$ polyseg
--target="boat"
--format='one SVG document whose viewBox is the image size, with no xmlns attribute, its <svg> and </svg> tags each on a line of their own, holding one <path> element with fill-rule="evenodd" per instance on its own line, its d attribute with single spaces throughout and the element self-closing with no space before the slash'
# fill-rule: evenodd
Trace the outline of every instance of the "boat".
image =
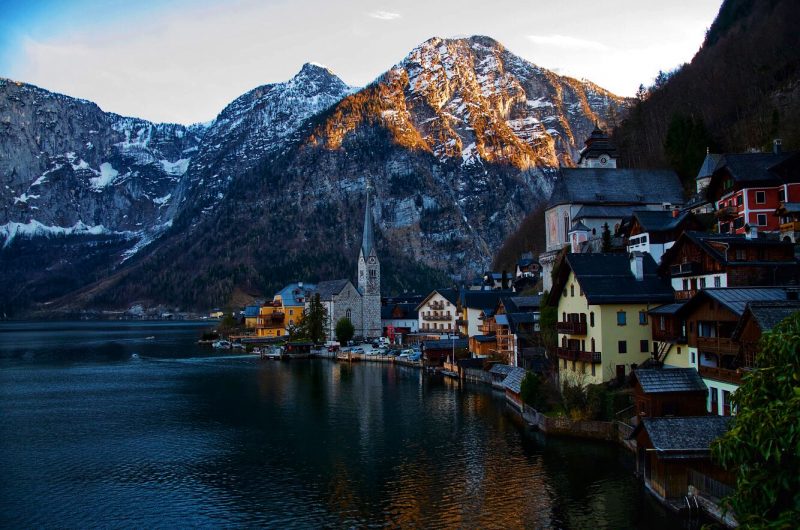
<svg viewBox="0 0 800 530">
<path fill-rule="evenodd" d="M 213 343 L 213 347 L 216 349 L 231 349 L 232 346 L 230 342 L 226 340 L 219 340 Z"/>
<path fill-rule="evenodd" d="M 282 350 L 280 347 L 273 347 L 271 348 L 265 349 L 260 352 L 260 356 L 262 359 L 281 360 Z"/>
</svg>

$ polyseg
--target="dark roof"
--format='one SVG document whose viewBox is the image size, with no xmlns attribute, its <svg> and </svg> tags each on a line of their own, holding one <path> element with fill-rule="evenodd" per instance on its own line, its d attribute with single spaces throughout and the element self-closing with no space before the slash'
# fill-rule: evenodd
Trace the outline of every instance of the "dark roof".
<svg viewBox="0 0 800 530">
<path fill-rule="evenodd" d="M 244 316 L 247 317 L 257 317 L 259 314 L 260 307 L 256 305 L 257 306 L 246 306 L 244 312 Z"/>
<path fill-rule="evenodd" d="M 707 392 L 707 387 L 695 368 L 678 368 L 644 369 L 639 368 L 634 371 L 635 376 L 645 394 L 655 393 L 678 392 Z"/>
<path fill-rule="evenodd" d="M 317 283 L 315 288 L 311 291 L 310 296 L 312 297 L 319 293 L 321 301 L 330 301 L 334 295 L 337 295 L 343 291 L 349 282 L 347 279 L 341 279 L 337 280 L 330 280 Z"/>
<path fill-rule="evenodd" d="M 424 350 L 439 349 L 461 349 L 468 348 L 468 339 L 440 339 L 442 340 L 424 341 L 423 346 Z"/>
<path fill-rule="evenodd" d="M 753 182 L 767 182 L 772 181 L 783 182 L 779 174 L 775 172 L 776 166 L 795 156 L 798 153 L 787 152 L 778 154 L 772 153 L 748 153 L 724 154 L 715 169 L 714 174 L 724 171 L 733 177 L 735 181 L 744 183 Z"/>
<path fill-rule="evenodd" d="M 580 168 L 562 168 L 547 206 L 548 208 L 561 204 L 602 204 L 615 203 L 636 205 L 669 203 L 680 204 L 684 202 L 682 185 L 676 173 L 671 170 Z"/>
<path fill-rule="evenodd" d="M 585 142 L 585 146 L 580 152 L 578 163 L 580 163 L 584 158 L 597 157 L 603 154 L 607 154 L 613 158 L 617 158 L 617 148 L 608 135 L 596 125 L 589 138 Z"/>
<path fill-rule="evenodd" d="M 516 313 L 508 313 L 507 315 L 511 332 L 516 334 L 518 330 L 520 325 L 525 324 L 530 324 L 534 323 L 538 321 L 537 315 L 532 312 L 518 312 Z"/>
<path fill-rule="evenodd" d="M 503 381 L 502 383 L 503 387 L 517 394 L 519 394 L 521 390 L 521 383 L 526 373 L 526 369 L 519 367 L 512 367 L 512 369 Z"/>
<path fill-rule="evenodd" d="M 400 319 L 415 319 L 418 317 L 416 309 L 417 304 L 413 303 L 394 303 L 381 306 L 381 317 L 383 320 Z M 398 307 L 400 309 L 402 316 L 396 317 L 392 315 Z"/>
<path fill-rule="evenodd" d="M 695 179 L 698 180 L 705 178 L 709 178 L 717 167 L 719 163 L 723 156 L 722 154 L 707 153 L 707 154 Z"/>
<path fill-rule="evenodd" d="M 581 221 L 576 221 L 578 222 L 573 223 L 572 227 L 570 231 L 582 231 L 587 232 L 591 230 Z"/>
<path fill-rule="evenodd" d="M 656 263 L 648 253 L 642 254 L 644 275 L 642 280 L 636 280 L 631 270 L 630 260 L 627 254 L 576 254 L 570 253 L 565 255 L 568 267 L 564 267 L 558 282 L 561 287 L 566 281 L 570 269 L 574 273 L 590 304 L 599 304 L 633 302 L 668 303 L 674 301 L 674 292 L 668 282 L 656 275 Z M 554 287 L 554 292 L 561 292 Z"/>
<path fill-rule="evenodd" d="M 495 335 L 473 335 L 475 336 L 470 337 L 478 342 L 483 343 L 493 342 L 497 340 Z"/>
<path fill-rule="evenodd" d="M 727 253 L 733 259 L 729 260 L 725 253 L 716 248 L 714 244 L 721 244 L 728 247 L 745 248 L 785 247 L 790 248 L 793 244 L 763 237 L 755 238 L 748 238 L 743 235 L 727 234 L 718 234 L 687 230 L 683 232 L 674 245 L 664 253 L 660 267 L 665 268 L 670 265 L 672 255 L 677 254 L 681 246 L 688 241 L 693 243 L 715 260 L 722 264 L 738 264 L 750 266 L 762 263 L 766 263 L 772 266 L 781 264 L 792 265 L 797 262 L 792 257 L 782 261 L 759 262 L 749 261 L 735 261 L 735 254 Z"/>
<path fill-rule="evenodd" d="M 788 317 L 800 310 L 800 301 L 792 300 L 794 301 L 781 300 L 783 301 L 756 301 L 747 303 L 744 313 L 732 335 L 733 340 L 738 341 L 746 323 L 749 318 L 753 319 L 762 333 L 772 330 L 775 326 Z"/>
<path fill-rule="evenodd" d="M 684 212 L 673 217 L 673 211 L 661 210 L 637 210 L 633 212 L 633 216 L 638 222 L 644 232 L 663 232 L 676 229 L 690 214 L 689 212 Z"/>
<path fill-rule="evenodd" d="M 510 300 L 513 304 L 515 308 L 519 310 L 532 309 L 538 309 L 541 304 L 541 295 L 531 295 L 529 296 L 522 296 L 510 297 Z"/>
<path fill-rule="evenodd" d="M 502 290 L 481 291 L 461 290 L 461 305 L 468 308 L 494 311 L 501 297 L 507 297 L 513 293 L 512 291 Z"/>
<path fill-rule="evenodd" d="M 730 288 L 707 288 L 699 291 L 695 298 L 700 298 L 704 296 L 712 298 L 735 314 L 741 316 L 744 312 L 748 302 L 765 301 L 787 301 L 787 290 L 783 287 L 732 287 Z"/>
<path fill-rule="evenodd" d="M 727 431 L 731 417 L 711 415 L 692 417 L 644 417 L 628 438 L 634 438 L 643 428 L 646 432 L 659 458 L 664 459 L 699 458 L 707 458 L 710 454 L 710 446 L 713 441 L 721 436 Z"/>
<path fill-rule="evenodd" d="M 415 310 L 419 310 L 424 304 L 428 300 L 435 294 L 439 294 L 452 304 L 457 306 L 459 295 L 458 290 L 451 288 L 447 288 L 445 289 L 435 289 L 425 297 L 416 305 Z"/>
<path fill-rule="evenodd" d="M 648 314 L 655 315 L 672 315 L 677 314 L 680 310 L 685 304 L 685 302 L 668 304 L 657 307 L 648 311 Z"/>
<path fill-rule="evenodd" d="M 573 217 L 573 220 L 591 219 L 598 218 L 619 218 L 621 219 L 629 217 L 633 214 L 634 209 L 640 207 L 639 205 L 586 205 L 579 208 Z"/>
<path fill-rule="evenodd" d="M 509 365 L 501 364 L 498 363 L 493 365 L 489 372 L 495 375 L 502 375 L 507 376 L 512 371 L 514 367 Z"/>
</svg>

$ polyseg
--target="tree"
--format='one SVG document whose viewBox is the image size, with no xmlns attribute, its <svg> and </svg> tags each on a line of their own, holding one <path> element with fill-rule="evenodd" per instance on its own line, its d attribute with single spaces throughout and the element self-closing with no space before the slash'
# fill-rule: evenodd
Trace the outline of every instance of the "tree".
<svg viewBox="0 0 800 530">
<path fill-rule="evenodd" d="M 321 303 L 319 292 L 312 298 L 308 307 L 303 310 L 303 318 L 299 326 L 298 335 L 306 338 L 315 343 L 320 343 L 324 341 L 325 337 L 325 327 L 328 317 L 327 309 Z"/>
<path fill-rule="evenodd" d="M 509 281 L 508 274 L 506 270 L 502 270 L 501 284 L 501 288 L 506 291 L 509 287 Z"/>
<path fill-rule="evenodd" d="M 355 330 L 354 326 L 349 318 L 343 317 L 337 321 L 335 328 L 335 332 L 337 340 L 343 345 L 348 343 L 352 338 L 354 336 Z"/>
<path fill-rule="evenodd" d="M 736 490 L 728 499 L 740 523 L 747 528 L 794 528 L 800 519 L 800 413 L 800 312 L 796 312 L 762 336 L 756 360 L 756 368 L 743 378 L 743 383 L 731 398 L 738 411 L 727 433 L 712 444 L 712 456 L 736 475 Z"/>
<path fill-rule="evenodd" d="M 544 403 L 543 388 L 543 382 L 541 377 L 532 372 L 526 372 L 526 373 L 520 385 L 520 394 L 524 403 L 541 411 Z"/>
<path fill-rule="evenodd" d="M 607 253 L 611 252 L 612 248 L 612 243 L 610 231 L 608 223 L 604 223 L 601 236 L 602 236 L 602 246 L 601 250 L 603 253 Z"/>
</svg>

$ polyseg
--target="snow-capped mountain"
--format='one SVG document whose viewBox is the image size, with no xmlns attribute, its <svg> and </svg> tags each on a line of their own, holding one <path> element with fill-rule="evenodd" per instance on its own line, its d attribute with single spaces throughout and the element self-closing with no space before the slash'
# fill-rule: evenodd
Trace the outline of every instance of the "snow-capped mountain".
<svg viewBox="0 0 800 530">
<path fill-rule="evenodd" d="M 429 39 L 365 88 L 354 90 L 325 68 L 307 63 L 291 81 L 258 87 L 233 101 L 209 125 L 189 127 L 152 123 L 102 112 L 96 105 L 5 80 L 0 85 L 0 177 L 6 187 L 0 208 L 0 237 L 6 236 L 2 258 L 12 262 L 13 281 L 30 281 L 20 241 L 37 242 L 42 234 L 95 243 L 106 236 L 105 257 L 95 249 L 87 266 L 94 274 L 77 277 L 75 261 L 82 251 L 65 247 L 40 263 L 43 268 L 71 267 L 69 288 L 42 287 L 39 302 L 95 281 L 94 286 L 79 297 L 83 305 L 123 305 L 133 300 L 174 303 L 188 308 L 224 304 L 234 292 L 267 292 L 285 280 L 349 275 L 360 231 L 362 197 L 368 182 L 375 188 L 374 215 L 385 257 L 387 288 L 419 288 L 441 271 L 452 273 L 482 270 L 504 238 L 530 209 L 548 197 L 557 165 L 570 165 L 596 122 L 606 127 L 624 113 L 628 102 L 586 81 L 562 77 L 519 58 L 487 36 L 462 39 Z M 47 284 L 49 274 L 40 274 L 32 285 Z"/>
</svg>

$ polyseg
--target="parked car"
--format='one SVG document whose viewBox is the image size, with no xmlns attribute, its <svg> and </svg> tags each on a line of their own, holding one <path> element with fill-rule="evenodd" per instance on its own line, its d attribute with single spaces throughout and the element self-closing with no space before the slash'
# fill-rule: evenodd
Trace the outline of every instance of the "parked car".
<svg viewBox="0 0 800 530">
<path fill-rule="evenodd" d="M 408 360 L 413 361 L 419 361 L 421 357 L 421 353 L 417 352 L 413 354 L 409 356 L 408 355 Z"/>
<path fill-rule="evenodd" d="M 366 353 L 365 352 L 364 348 L 360 347 L 355 347 L 351 349 L 352 354 L 353 353 L 360 354 Z"/>
</svg>

